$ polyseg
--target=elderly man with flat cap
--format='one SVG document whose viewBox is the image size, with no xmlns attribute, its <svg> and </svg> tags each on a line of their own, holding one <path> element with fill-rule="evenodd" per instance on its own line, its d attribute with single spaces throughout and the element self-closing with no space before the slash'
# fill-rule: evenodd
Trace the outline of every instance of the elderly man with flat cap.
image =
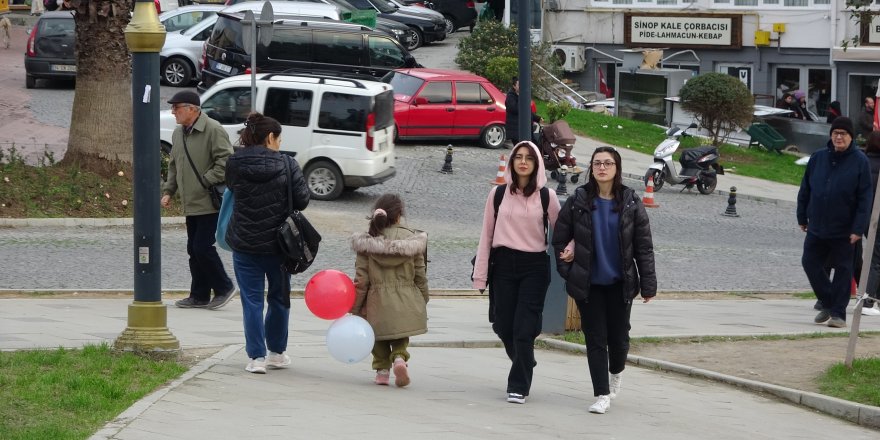
<svg viewBox="0 0 880 440">
<path fill-rule="evenodd" d="M 797 199 L 797 218 L 799 226 L 806 234 L 802 259 L 802 265 L 813 290 L 817 296 L 821 309 L 814 319 L 815 323 L 837 328 L 846 327 L 846 310 L 850 297 L 850 286 L 853 275 L 853 256 L 855 245 L 867 231 L 872 201 L 872 180 L 869 163 L 865 154 L 856 147 L 853 122 L 849 118 L 840 116 L 831 123 L 830 138 L 825 147 L 812 154 L 803 177 Z M 833 281 L 823 267 L 827 265 L 834 269 Z"/>
<path fill-rule="evenodd" d="M 227 274 L 214 245 L 219 210 L 214 207 L 207 187 L 225 182 L 225 168 L 227 159 L 233 152 L 229 137 L 220 124 L 203 113 L 200 108 L 200 97 L 192 91 L 177 92 L 168 102 L 172 105 L 172 112 L 178 124 L 172 135 L 172 147 L 166 180 L 162 188 L 161 206 L 168 208 L 172 196 L 179 195 L 186 219 L 187 239 L 187 250 L 192 281 L 189 296 L 175 303 L 182 308 L 205 308 L 215 310 L 225 306 L 236 294 L 235 286 Z"/>
</svg>

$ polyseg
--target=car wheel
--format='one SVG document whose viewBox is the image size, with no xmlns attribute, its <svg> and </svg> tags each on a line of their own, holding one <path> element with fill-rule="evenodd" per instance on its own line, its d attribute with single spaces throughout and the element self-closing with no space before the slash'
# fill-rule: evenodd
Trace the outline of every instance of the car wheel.
<svg viewBox="0 0 880 440">
<path fill-rule="evenodd" d="M 168 85 L 176 87 L 181 87 L 188 86 L 191 82 L 193 78 L 192 73 L 192 69 L 187 61 L 181 58 L 174 57 L 176 58 L 170 58 L 163 63 L 162 70 L 162 80 Z"/>
<path fill-rule="evenodd" d="M 406 48 L 408 51 L 412 51 L 422 46 L 424 41 L 423 35 L 420 30 L 415 28 L 410 28 L 410 36 L 411 36 L 409 44 Z"/>
<path fill-rule="evenodd" d="M 505 140 L 505 128 L 499 124 L 494 124 L 485 128 L 481 134 L 480 139 L 480 143 L 483 147 L 492 149 L 499 148 L 502 146 Z"/>
<path fill-rule="evenodd" d="M 26 75 L 26 84 L 25 84 L 27 89 L 31 89 L 35 88 L 36 84 L 36 78 L 30 75 Z"/>
<path fill-rule="evenodd" d="M 454 20 L 450 16 L 446 15 L 444 15 L 444 19 L 446 26 L 446 31 L 447 35 L 454 33 L 456 30 L 456 28 Z"/>
<path fill-rule="evenodd" d="M 311 199 L 322 200 L 332 200 L 338 198 L 344 190 L 344 179 L 338 167 L 332 163 L 327 161 L 319 161 L 309 165 L 305 171 L 305 180 L 311 194 Z"/>
</svg>

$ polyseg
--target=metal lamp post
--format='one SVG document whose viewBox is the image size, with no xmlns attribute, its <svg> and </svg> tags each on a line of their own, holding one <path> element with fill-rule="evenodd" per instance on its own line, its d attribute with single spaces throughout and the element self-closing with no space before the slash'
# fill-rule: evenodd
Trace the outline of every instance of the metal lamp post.
<svg viewBox="0 0 880 440">
<path fill-rule="evenodd" d="M 164 355 L 175 357 L 179 354 L 180 344 L 167 327 L 167 308 L 161 301 L 160 203 L 159 110 L 159 52 L 164 44 L 166 33 L 164 27 L 159 22 L 154 3 L 149 0 L 136 0 L 133 18 L 125 30 L 125 40 L 132 54 L 133 155 L 134 249 L 134 300 L 128 309 L 128 326 L 114 342 L 114 347 L 118 350 Z"/>
<path fill-rule="evenodd" d="M 518 117 L 519 139 L 528 140 L 532 141 L 531 98 L 531 72 L 530 57 L 531 35 L 530 31 L 531 11 L 531 0 L 510 0 L 513 1 L 518 1 L 517 22 L 518 36 L 518 68 L 519 88 Z"/>
</svg>

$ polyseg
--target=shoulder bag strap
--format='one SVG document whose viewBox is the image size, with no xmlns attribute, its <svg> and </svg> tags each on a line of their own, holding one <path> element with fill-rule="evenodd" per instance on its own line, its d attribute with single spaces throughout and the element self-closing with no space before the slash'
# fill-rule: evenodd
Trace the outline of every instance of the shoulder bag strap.
<svg viewBox="0 0 880 440">
<path fill-rule="evenodd" d="M 281 158 L 284 162 L 284 166 L 287 177 L 287 181 L 286 185 L 287 189 L 287 196 L 288 216 L 293 212 L 292 195 L 292 188 L 291 190 L 292 182 L 292 176 L 287 159 L 284 155 L 281 155 Z"/>
<path fill-rule="evenodd" d="M 207 190 L 208 186 L 202 181 L 202 177 L 200 173 L 197 169 L 188 151 L 186 140 L 187 135 L 185 132 L 186 128 L 183 128 L 182 133 L 183 144 L 185 153 L 192 168 L 199 182 L 203 188 Z"/>
</svg>

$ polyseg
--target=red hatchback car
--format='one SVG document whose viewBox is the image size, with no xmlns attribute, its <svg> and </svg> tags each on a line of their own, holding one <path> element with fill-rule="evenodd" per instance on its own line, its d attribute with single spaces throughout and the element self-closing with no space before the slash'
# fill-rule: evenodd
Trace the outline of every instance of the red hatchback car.
<svg viewBox="0 0 880 440">
<path fill-rule="evenodd" d="M 463 140 L 478 140 L 481 145 L 487 148 L 500 148 L 505 140 L 505 95 L 484 77 L 462 71 L 420 68 L 396 69 L 384 80 L 394 86 L 394 116 L 397 126 L 397 138 L 403 140 L 440 140 L 446 142 L 452 139 Z"/>
</svg>

